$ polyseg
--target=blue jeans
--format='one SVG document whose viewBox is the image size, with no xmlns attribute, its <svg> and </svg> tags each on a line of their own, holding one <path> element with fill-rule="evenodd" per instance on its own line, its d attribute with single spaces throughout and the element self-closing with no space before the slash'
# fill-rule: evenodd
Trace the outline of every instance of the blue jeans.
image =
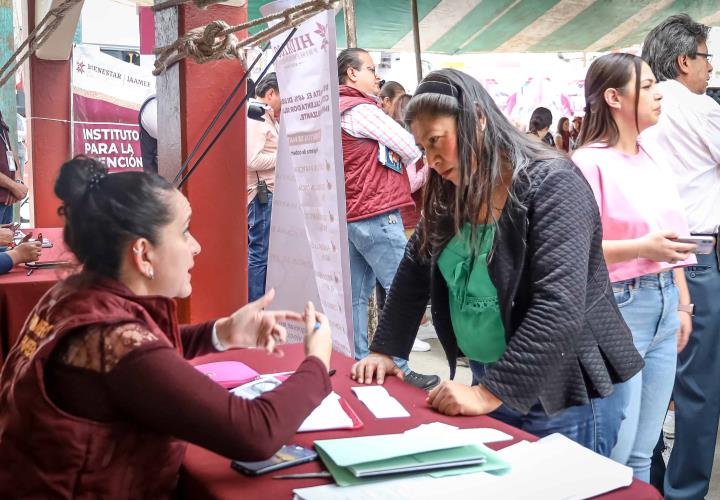
<svg viewBox="0 0 720 500">
<path fill-rule="evenodd" d="M 720 411 L 720 325 L 720 272 L 715 251 L 709 255 L 697 255 L 698 265 L 686 267 L 685 273 L 691 297 L 697 311 L 693 319 L 693 331 L 685 348 L 679 355 L 673 397 L 676 406 L 675 415 L 675 441 L 667 468 L 664 485 L 666 499 L 701 499 L 706 497 L 712 472 Z"/>
<path fill-rule="evenodd" d="M 388 292 L 403 255 L 407 241 L 404 232 L 403 223 L 398 209 L 363 220 L 348 223 L 349 252 L 350 258 L 355 359 L 361 360 L 369 354 L 367 329 L 368 315 L 368 300 L 376 281 Z M 406 360 L 395 358 L 395 363 L 406 373 L 410 372 Z"/>
<path fill-rule="evenodd" d="M 539 402 L 530 408 L 529 413 L 523 414 L 511 409 L 504 404 L 488 415 L 507 424 L 523 430 L 539 437 L 543 437 L 555 433 L 559 433 L 587 448 L 604 456 L 609 456 L 616 439 L 622 416 L 622 411 L 617 409 L 616 405 L 611 404 L 609 398 L 593 398 L 588 404 L 568 407 L 553 415 L 548 415 L 544 410 Z M 492 364 L 485 364 L 470 360 L 469 364 L 473 375 L 472 385 L 477 385 L 482 382 L 486 369 Z"/>
<path fill-rule="evenodd" d="M 0 224 L 7 224 L 11 222 L 13 217 L 13 205 L 4 205 L 0 204 Z"/>
<path fill-rule="evenodd" d="M 265 292 L 267 265 L 272 205 L 272 193 L 268 193 L 268 204 L 260 204 L 257 195 L 248 206 L 248 301 L 252 302 L 262 297 Z"/>
<path fill-rule="evenodd" d="M 675 285 L 672 272 L 665 272 L 612 283 L 615 299 L 622 315 L 632 333 L 635 346 L 644 359 L 645 365 L 641 371 L 624 384 L 627 391 L 627 404 L 617 443 L 611 454 L 612 459 L 633 468 L 635 477 L 646 482 L 650 480 L 650 467 L 652 454 L 660 433 L 674 383 L 677 353 L 677 332 L 680 326 L 677 308 L 679 301 L 678 289 Z"/>
</svg>

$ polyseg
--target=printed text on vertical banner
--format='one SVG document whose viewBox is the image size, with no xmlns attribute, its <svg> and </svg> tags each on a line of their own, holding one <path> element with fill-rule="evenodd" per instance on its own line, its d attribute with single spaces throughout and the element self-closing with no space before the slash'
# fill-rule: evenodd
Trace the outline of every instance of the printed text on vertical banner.
<svg viewBox="0 0 720 500">
<path fill-rule="evenodd" d="M 300 26 L 276 61 L 276 67 L 282 103 L 279 144 L 268 263 L 267 286 L 276 288 L 277 298 L 272 307 L 302 310 L 307 300 L 313 300 L 329 318 L 333 333 L 333 350 L 352 356 L 354 348 L 352 322 L 349 259 L 345 207 L 344 177 L 339 122 L 339 105 L 335 41 L 335 12 L 329 9 L 308 20 Z M 291 0 L 281 0 L 264 6 L 261 10 L 264 16 L 296 4 Z M 289 325 L 288 334 L 290 341 L 301 341 L 305 328 L 299 325 Z M 287 32 L 272 40 L 272 47 L 275 51 L 287 36 Z"/>
</svg>

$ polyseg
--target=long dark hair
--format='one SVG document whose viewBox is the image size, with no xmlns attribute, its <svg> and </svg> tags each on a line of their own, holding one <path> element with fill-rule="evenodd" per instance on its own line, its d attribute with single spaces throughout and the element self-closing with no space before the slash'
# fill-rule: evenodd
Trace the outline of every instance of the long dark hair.
<svg viewBox="0 0 720 500">
<path fill-rule="evenodd" d="M 570 146 L 569 142 L 571 135 L 569 130 L 565 131 L 563 127 L 566 122 L 569 129 L 569 119 L 566 117 L 561 117 L 558 122 L 557 129 L 557 134 L 561 136 L 563 144 L 563 148 L 566 152 L 570 152 Z"/>
<path fill-rule="evenodd" d="M 172 221 L 172 213 L 167 202 L 168 194 L 175 189 L 167 180 L 151 172 L 133 171 L 108 174 L 106 166 L 95 159 L 80 155 L 62 165 L 53 190 L 63 204 L 57 211 L 65 220 L 63 235 L 66 244 L 84 267 L 85 272 L 117 279 L 122 262 L 123 252 L 127 251 L 127 245 L 134 239 L 143 237 L 154 244 L 158 244 L 160 228 Z"/>
<path fill-rule="evenodd" d="M 391 117 L 399 123 L 404 125 L 404 121 L 408 105 L 412 97 L 411 95 L 406 94 L 402 94 L 395 99 L 392 109 L 391 113 Z"/>
<path fill-rule="evenodd" d="M 406 111 L 405 122 L 409 126 L 420 117 L 433 117 L 450 116 L 456 120 L 458 161 L 460 167 L 458 187 L 444 179 L 432 169 L 429 175 L 423 201 L 423 217 L 421 221 L 421 255 L 425 258 L 440 251 L 467 221 L 474 224 L 481 212 L 488 213 L 488 221 L 497 222 L 493 213 L 492 200 L 493 193 L 503 182 L 503 165 L 507 163 L 512 170 L 513 181 L 526 174 L 526 170 L 534 161 L 561 157 L 559 153 L 527 137 L 516 129 L 501 112 L 491 97 L 478 81 L 463 72 L 452 69 L 444 69 L 428 74 L 422 82 L 443 82 L 453 87 L 457 97 L 438 93 L 417 93 L 412 97 Z M 511 192 L 507 202 L 519 202 Z M 480 117 L 485 118 L 485 130 L 481 131 Z M 471 239 L 478 238 L 473 228 Z"/>
<path fill-rule="evenodd" d="M 585 113 L 578 141 L 578 147 L 591 143 L 600 142 L 612 147 L 619 141 L 619 130 L 604 96 L 604 92 L 611 87 L 622 93 L 630 83 L 634 70 L 635 76 L 635 91 L 634 110 L 636 127 L 639 131 L 638 108 L 642 65 L 643 61 L 640 57 L 625 53 L 611 53 L 598 58 L 590 65 L 585 81 L 585 98 L 586 102 Z"/>
</svg>

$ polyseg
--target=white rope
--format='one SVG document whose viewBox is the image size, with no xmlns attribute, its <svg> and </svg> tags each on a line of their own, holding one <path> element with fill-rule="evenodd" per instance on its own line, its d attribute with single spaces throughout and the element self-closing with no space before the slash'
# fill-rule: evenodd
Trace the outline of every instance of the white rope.
<svg viewBox="0 0 720 500">
<path fill-rule="evenodd" d="M 298 26 L 321 11 L 334 8 L 339 0 L 309 0 L 277 13 L 232 26 L 222 21 L 214 21 L 205 26 L 196 28 L 188 32 L 173 43 L 167 46 L 156 48 L 154 52 L 158 55 L 155 64 L 154 76 L 163 73 L 166 69 L 184 58 L 188 57 L 197 63 L 201 64 L 210 60 L 227 59 L 239 59 L 244 63 L 241 48 L 252 45 L 259 45 L 287 30 Z M 281 18 L 282 21 L 257 33 L 241 41 L 238 40 L 234 33 Z"/>
<path fill-rule="evenodd" d="M 68 10 L 72 9 L 77 4 L 84 0 L 65 0 L 65 2 L 50 10 L 36 26 L 34 29 L 0 69 L 0 86 L 4 85 L 7 80 L 14 75 L 16 70 L 37 50 L 41 47 L 60 25 Z M 18 56 L 24 52 L 27 49 L 23 56 L 18 60 Z"/>
</svg>

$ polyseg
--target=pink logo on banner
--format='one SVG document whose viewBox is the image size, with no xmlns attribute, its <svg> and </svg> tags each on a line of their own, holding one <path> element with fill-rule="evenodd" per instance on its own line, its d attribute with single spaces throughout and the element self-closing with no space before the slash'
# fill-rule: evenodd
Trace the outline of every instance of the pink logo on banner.
<svg viewBox="0 0 720 500">
<path fill-rule="evenodd" d="M 326 49 L 329 44 L 327 37 L 327 25 L 317 22 L 315 22 L 317 29 L 313 31 L 320 36 L 322 40 L 321 45 L 321 49 Z"/>
</svg>

